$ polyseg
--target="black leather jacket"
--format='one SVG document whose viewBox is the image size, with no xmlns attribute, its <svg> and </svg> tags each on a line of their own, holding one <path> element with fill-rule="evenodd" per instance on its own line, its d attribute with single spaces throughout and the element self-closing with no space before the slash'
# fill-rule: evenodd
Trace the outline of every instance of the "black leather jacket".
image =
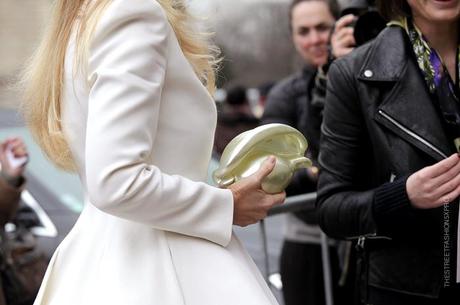
<svg viewBox="0 0 460 305">
<path fill-rule="evenodd" d="M 361 238 L 359 244 L 366 255 L 362 255 L 360 278 L 361 291 L 364 299 L 369 286 L 415 295 L 436 298 L 444 284 L 455 284 L 455 266 L 458 204 L 453 203 L 444 209 L 419 210 L 412 207 L 407 196 L 405 185 L 409 175 L 454 153 L 453 142 L 447 138 L 437 106 L 431 96 L 415 59 L 412 48 L 405 32 L 397 27 L 388 27 L 373 41 L 355 50 L 351 55 L 336 61 L 329 71 L 328 89 L 322 129 L 319 162 L 321 169 L 317 202 L 320 226 L 329 235 L 339 238 Z"/>
</svg>

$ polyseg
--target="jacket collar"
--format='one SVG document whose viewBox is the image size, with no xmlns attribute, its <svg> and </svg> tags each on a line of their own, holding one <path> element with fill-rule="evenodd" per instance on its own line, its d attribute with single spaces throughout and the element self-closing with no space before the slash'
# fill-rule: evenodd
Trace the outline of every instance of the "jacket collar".
<svg viewBox="0 0 460 305">
<path fill-rule="evenodd" d="M 358 74 L 358 79 L 366 81 L 398 81 L 401 77 L 404 68 L 411 53 L 410 47 L 403 31 L 400 27 L 388 27 L 376 38 L 373 45 Z"/>
<path fill-rule="evenodd" d="M 374 117 L 376 121 L 391 129 L 394 133 L 425 152 L 437 160 L 441 159 L 453 153 L 453 145 L 447 137 L 438 111 L 432 99 L 425 82 L 416 62 L 413 58 L 412 48 L 402 28 L 396 27 L 389 27 L 384 30 L 375 40 L 357 75 L 359 80 L 377 86 L 382 94 L 381 99 Z M 389 89 L 382 89 L 381 85 Z"/>
<path fill-rule="evenodd" d="M 310 65 L 304 65 L 301 72 L 304 78 L 309 80 L 315 76 L 317 72 L 317 68 L 314 67 Z"/>
</svg>

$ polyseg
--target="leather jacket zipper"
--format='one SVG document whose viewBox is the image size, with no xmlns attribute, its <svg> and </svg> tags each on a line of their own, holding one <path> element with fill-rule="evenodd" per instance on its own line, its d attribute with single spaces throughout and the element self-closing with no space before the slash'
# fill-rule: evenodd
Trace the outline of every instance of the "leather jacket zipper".
<svg viewBox="0 0 460 305">
<path fill-rule="evenodd" d="M 368 239 L 379 239 L 392 240 L 392 238 L 391 237 L 383 236 L 379 236 L 375 233 L 367 233 L 369 234 L 365 234 L 356 236 L 347 237 L 346 240 L 353 241 L 353 240 L 357 240 L 357 242 L 356 246 L 362 249 L 364 248 L 365 240 Z"/>
<path fill-rule="evenodd" d="M 381 116 L 387 120 L 403 132 L 429 148 L 444 158 L 447 158 L 448 156 L 444 154 L 441 150 L 425 139 L 419 135 L 415 133 L 409 129 L 405 127 L 389 115 L 383 111 L 382 110 L 378 110 L 378 112 Z"/>
<path fill-rule="evenodd" d="M 364 236 L 360 236 L 358 239 L 358 240 L 356 245 L 357 249 L 364 250 L 365 243 L 366 237 Z"/>
</svg>

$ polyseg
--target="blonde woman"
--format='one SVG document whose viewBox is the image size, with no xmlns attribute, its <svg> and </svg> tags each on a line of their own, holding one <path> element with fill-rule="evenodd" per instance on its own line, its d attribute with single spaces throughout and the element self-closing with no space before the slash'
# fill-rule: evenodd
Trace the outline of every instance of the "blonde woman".
<svg viewBox="0 0 460 305">
<path fill-rule="evenodd" d="M 211 153 L 216 114 L 214 102 L 204 84 L 211 90 L 214 86 L 213 58 L 204 39 L 194 31 L 183 2 L 170 0 L 57 0 L 52 24 L 25 77 L 27 88 L 24 115 L 37 139 L 50 158 L 63 168 L 74 169 L 79 175 L 85 190 L 86 205 L 74 228 L 56 250 L 35 303 L 39 305 L 179 305 L 240 305 L 277 304 L 246 251 L 232 234 L 232 224 L 244 226 L 262 219 L 270 207 L 284 200 L 284 193 L 269 195 L 260 190 L 260 181 L 274 168 L 274 158 L 269 158 L 257 173 L 235 184 L 229 189 L 218 189 L 203 183 Z"/>
</svg>

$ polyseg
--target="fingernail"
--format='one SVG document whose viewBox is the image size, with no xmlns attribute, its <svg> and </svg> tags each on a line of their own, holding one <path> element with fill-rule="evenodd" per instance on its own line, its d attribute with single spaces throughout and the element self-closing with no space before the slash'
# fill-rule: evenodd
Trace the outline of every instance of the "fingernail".
<svg viewBox="0 0 460 305">
<path fill-rule="evenodd" d="M 273 163 L 277 162 L 276 161 L 276 158 L 273 156 L 268 157 L 270 158 L 270 162 Z"/>
</svg>

